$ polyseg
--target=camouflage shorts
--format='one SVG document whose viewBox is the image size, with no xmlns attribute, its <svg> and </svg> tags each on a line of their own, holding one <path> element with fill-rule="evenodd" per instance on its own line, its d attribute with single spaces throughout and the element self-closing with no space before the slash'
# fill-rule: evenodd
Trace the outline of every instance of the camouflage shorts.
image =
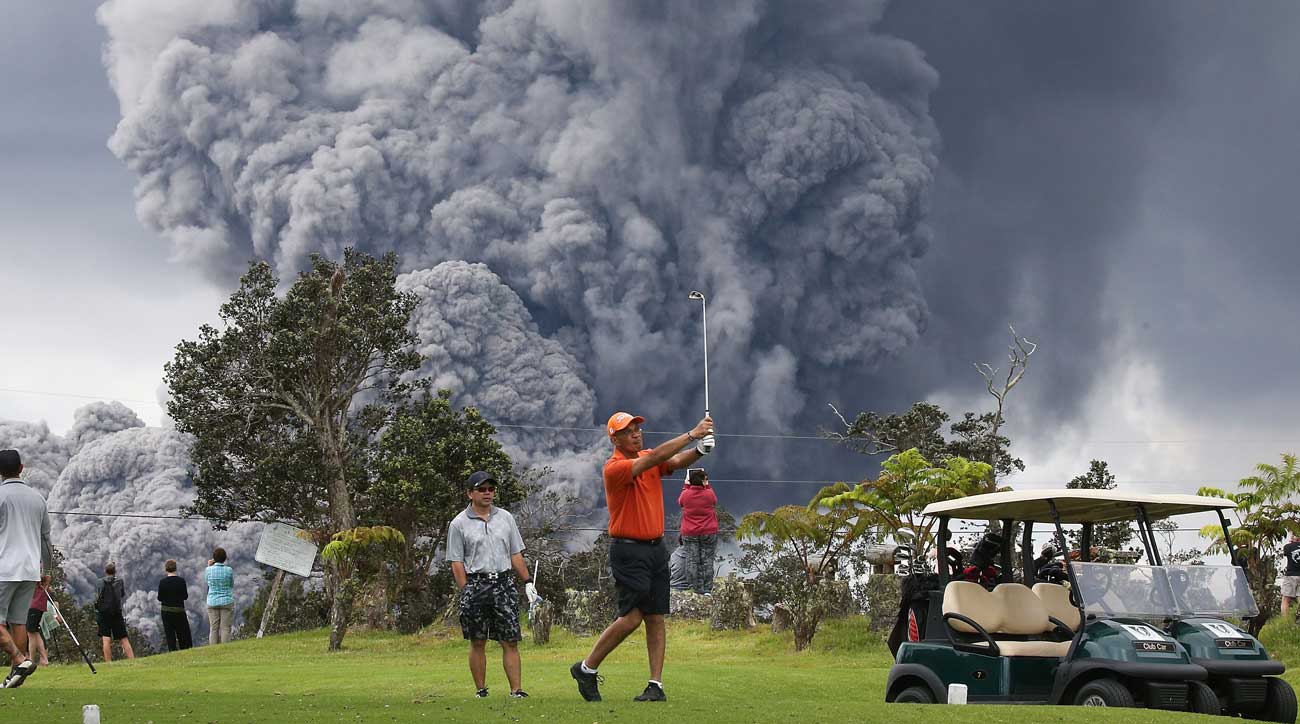
<svg viewBox="0 0 1300 724">
<path fill-rule="evenodd" d="M 519 598 L 516 583 L 512 574 L 507 572 L 497 579 L 471 575 L 465 588 L 461 591 L 459 617 L 464 638 L 468 640 L 488 640 L 516 642 L 522 638 L 519 617 Z"/>
</svg>

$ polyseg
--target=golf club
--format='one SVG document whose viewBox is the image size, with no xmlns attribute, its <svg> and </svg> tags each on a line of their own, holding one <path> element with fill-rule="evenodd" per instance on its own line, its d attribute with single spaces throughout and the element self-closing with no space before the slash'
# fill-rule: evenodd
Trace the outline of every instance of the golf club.
<svg viewBox="0 0 1300 724">
<path fill-rule="evenodd" d="M 47 595 L 48 601 L 48 605 L 53 608 L 53 612 L 57 619 L 63 623 L 64 627 L 80 653 L 83 659 L 90 669 L 93 674 L 98 674 L 88 655 L 76 637 L 70 626 L 66 620 L 61 614 L 58 607 L 48 589 L 42 586 Z"/>
<path fill-rule="evenodd" d="M 710 416 L 708 377 L 708 354 L 707 331 L 707 302 L 705 296 L 702 292 L 692 290 L 687 297 L 692 300 L 699 300 L 702 305 L 702 315 L 704 346 L 704 385 L 705 407 L 705 418 Z"/>
</svg>

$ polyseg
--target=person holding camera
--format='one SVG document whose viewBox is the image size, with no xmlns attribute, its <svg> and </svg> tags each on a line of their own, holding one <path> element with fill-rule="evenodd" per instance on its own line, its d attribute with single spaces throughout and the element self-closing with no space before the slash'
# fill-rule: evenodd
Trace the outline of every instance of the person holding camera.
<svg viewBox="0 0 1300 724">
<path fill-rule="evenodd" d="M 714 579 L 714 564 L 717 550 L 719 526 L 716 513 L 717 497 L 710 485 L 708 475 L 704 468 L 691 468 L 677 502 L 682 510 L 681 523 L 682 540 L 686 553 L 691 586 L 697 594 L 710 594 Z"/>
<path fill-rule="evenodd" d="M 663 541 L 664 519 L 662 477 L 696 462 L 715 447 L 713 420 L 706 415 L 690 432 L 675 437 L 651 450 L 643 450 L 642 417 L 618 411 L 607 421 L 607 432 L 615 449 L 602 470 L 609 516 L 608 533 L 610 537 L 609 561 L 617 594 L 617 618 L 604 630 L 585 659 L 571 665 L 570 671 L 585 701 L 600 701 L 598 668 L 603 659 L 644 622 L 650 677 L 645 690 L 634 701 L 666 701 L 662 678 L 666 644 L 666 616 L 670 606 L 670 559 Z"/>
<path fill-rule="evenodd" d="M 519 597 L 512 570 L 525 584 L 527 594 L 532 600 L 537 594 L 522 554 L 525 545 L 512 513 L 493 505 L 497 482 L 487 471 L 477 471 L 465 481 L 469 505 L 450 523 L 446 547 L 446 560 L 450 563 L 453 576 L 460 591 L 460 621 L 464 638 L 470 641 L 469 666 L 479 699 L 489 696 L 486 682 L 486 644 L 489 639 L 499 642 L 502 647 L 502 659 L 512 698 L 525 698 L 529 696 L 521 687 L 521 665 L 518 642 L 522 639 L 519 618 Z"/>
</svg>

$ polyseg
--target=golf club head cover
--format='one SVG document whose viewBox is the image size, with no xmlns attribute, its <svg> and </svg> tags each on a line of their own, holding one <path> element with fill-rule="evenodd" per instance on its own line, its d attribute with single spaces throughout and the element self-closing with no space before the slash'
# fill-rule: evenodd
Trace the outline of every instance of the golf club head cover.
<svg viewBox="0 0 1300 724">
<path fill-rule="evenodd" d="M 715 436 L 711 433 L 701 438 L 696 447 L 696 451 L 701 455 L 707 455 L 711 453 L 715 446 Z"/>
</svg>

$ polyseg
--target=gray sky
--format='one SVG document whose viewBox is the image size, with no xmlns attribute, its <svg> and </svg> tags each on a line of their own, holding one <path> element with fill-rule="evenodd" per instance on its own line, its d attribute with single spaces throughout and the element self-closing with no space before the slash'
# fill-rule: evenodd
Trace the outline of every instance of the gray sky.
<svg viewBox="0 0 1300 724">
<path fill-rule="evenodd" d="M 833 422 L 826 401 L 846 411 L 899 409 L 928 398 L 954 413 L 989 407 L 973 361 L 1002 362 L 1008 321 L 1042 343 L 1027 376 L 1008 403 L 1009 431 L 1028 468 L 1012 485 L 1037 486 L 1083 473 L 1090 458 L 1108 459 L 1120 482 L 1170 491 L 1236 479 L 1297 445 L 1300 337 L 1297 327 L 1295 194 L 1300 185 L 1300 146 L 1294 139 L 1300 108 L 1300 7 L 1288 2 L 1226 3 L 1058 4 L 911 2 L 891 6 L 877 30 L 916 44 L 939 78 L 928 104 L 941 141 L 928 207 L 932 238 L 914 268 L 929 314 L 919 338 L 890 357 L 835 362 L 784 431 L 804 435 Z M 159 422 L 155 394 L 172 347 L 212 318 L 224 293 L 201 268 L 171 261 L 173 245 L 137 221 L 132 191 L 137 179 L 104 145 L 121 116 L 100 55 L 106 33 L 94 20 L 94 2 L 28 3 L 11 9 L 0 34 L 0 245 L 7 263 L 5 316 L 11 341 L 0 364 L 0 388 L 109 397 L 125 401 L 151 425 Z M 827 454 L 825 442 L 790 440 L 729 448 L 754 460 L 730 464 L 739 476 L 790 479 L 856 477 L 866 471 L 853 455 Z M 46 421 L 58 433 L 85 399 L 0 391 L 0 418 Z M 741 508 L 806 500 L 811 486 L 758 486 Z M 716 403 L 740 433 L 756 408 Z M 533 308 L 546 333 L 556 306 Z M 602 421 L 613 403 L 596 379 Z M 782 359 L 773 356 L 766 369 L 781 381 Z M 672 314 L 691 320 L 694 309 L 684 304 Z M 684 412 L 664 425 L 690 424 Z"/>
<path fill-rule="evenodd" d="M 7 9 L 9 21 L 0 26 L 0 94 L 0 209 L 0 245 L 6 265 L 5 323 L 10 341 L 0 366 L 0 388 L 68 394 L 109 395 L 126 402 L 151 424 L 159 423 L 156 396 L 164 364 L 178 340 L 194 334 L 199 323 L 212 319 L 222 296 L 194 271 L 168 263 L 169 247 L 135 219 L 131 175 L 104 145 L 120 116 L 100 61 L 103 31 L 94 21 L 94 2 L 75 2 L 15 4 Z M 46 421 L 60 434 L 72 424 L 72 411 L 92 399 L 0 392 L 0 418 Z"/>
</svg>

